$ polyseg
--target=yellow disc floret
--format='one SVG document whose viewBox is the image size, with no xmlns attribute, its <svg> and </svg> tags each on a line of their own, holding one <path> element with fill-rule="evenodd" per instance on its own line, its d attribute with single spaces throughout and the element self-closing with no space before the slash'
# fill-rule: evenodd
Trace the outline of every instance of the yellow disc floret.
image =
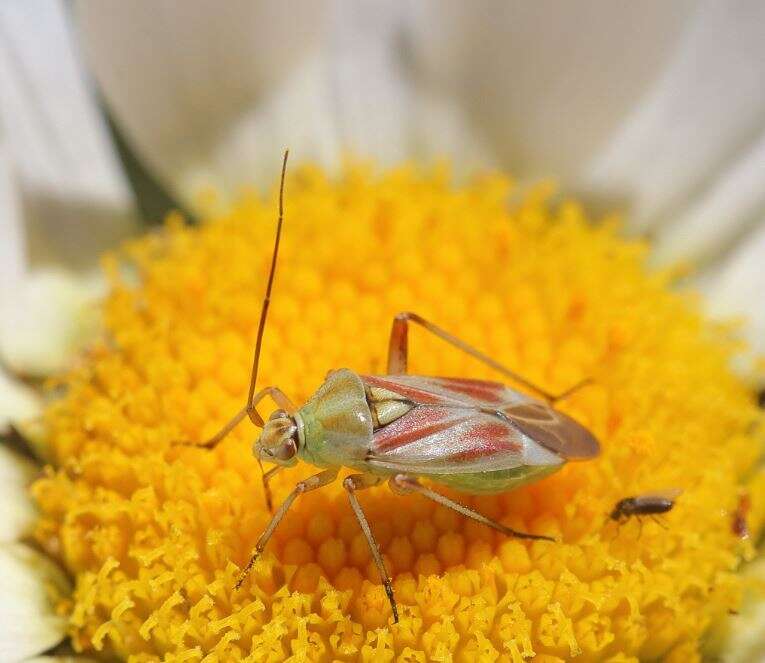
<svg viewBox="0 0 765 663">
<path fill-rule="evenodd" d="M 246 420 L 213 451 L 176 444 L 207 439 L 243 406 L 275 227 L 275 200 L 246 195 L 225 212 L 210 209 L 196 228 L 172 217 L 162 230 L 137 241 L 106 263 L 113 285 L 105 302 L 103 338 L 63 381 L 64 393 L 47 409 L 46 424 L 52 468 L 33 487 L 41 512 L 36 538 L 76 578 L 69 619 L 74 647 L 136 661 L 279 661 L 284 660 L 449 661 L 667 660 L 690 661 L 699 656 L 705 632 L 737 606 L 741 589 L 736 569 L 751 550 L 733 533 L 732 520 L 741 489 L 753 495 L 748 525 L 755 538 L 765 518 L 765 484 L 750 472 L 761 450 L 760 415 L 750 391 L 727 367 L 736 348 L 732 329 L 704 321 L 694 298 L 670 290 L 671 273 L 647 271 L 644 245 L 618 238 L 615 223 L 591 223 L 576 203 L 551 204 L 547 186 L 521 191 L 498 175 L 454 189 L 446 172 L 419 173 L 406 167 L 381 175 L 353 166 L 337 179 L 307 167 L 288 175 L 285 230 L 262 358 L 259 386 L 275 384 L 301 404 L 333 368 L 347 367 L 363 374 L 384 372 L 390 322 L 397 311 L 414 310 L 554 393 L 589 377 L 593 381 L 559 406 L 598 435 L 604 450 L 597 460 L 570 464 L 548 479 L 507 494 L 477 498 L 449 494 L 513 528 L 555 536 L 559 543 L 514 541 L 417 496 L 395 496 L 384 486 L 359 495 L 393 579 L 402 620 L 395 627 L 376 568 L 339 482 L 298 499 L 240 590 L 234 590 L 237 579 L 269 517 L 251 444 L 259 432 Z M 410 354 L 411 373 L 496 379 L 488 368 L 414 329 Z M 675 508 L 658 522 L 633 519 L 619 526 L 606 516 L 623 496 L 681 487 Z M 272 483 L 277 502 L 315 468 L 302 464 L 278 474 Z"/>
</svg>

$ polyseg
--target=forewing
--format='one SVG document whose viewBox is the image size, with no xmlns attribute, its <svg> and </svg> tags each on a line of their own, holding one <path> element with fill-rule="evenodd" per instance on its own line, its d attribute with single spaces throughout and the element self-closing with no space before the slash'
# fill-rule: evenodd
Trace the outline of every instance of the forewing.
<svg viewBox="0 0 765 663">
<path fill-rule="evenodd" d="M 439 405 L 473 408 L 497 408 L 532 401 L 529 397 L 498 382 L 457 378 L 426 377 L 409 375 L 393 375 L 389 376 L 362 376 L 362 380 L 372 388 L 381 388 L 398 394 L 416 404 Z"/>
<path fill-rule="evenodd" d="M 547 449 L 569 460 L 592 458 L 598 454 L 600 449 L 598 441 L 590 431 L 567 415 L 539 401 L 530 400 L 526 402 L 513 404 L 502 409 L 504 413 L 513 423 L 515 427 Z"/>
<path fill-rule="evenodd" d="M 407 414 L 375 431 L 367 462 L 375 467 L 416 474 L 458 474 L 511 469 L 516 467 L 560 464 L 564 459 L 589 457 L 596 454 L 600 447 L 590 433 L 568 416 L 500 383 L 477 380 L 396 375 L 392 376 L 366 376 L 362 378 L 369 388 L 387 390 L 410 402 L 413 407 Z"/>
<path fill-rule="evenodd" d="M 673 487 L 646 493 L 641 493 L 637 498 L 647 500 L 662 499 L 672 501 L 676 500 L 683 492 L 682 488 Z"/>
<path fill-rule="evenodd" d="M 367 462 L 376 467 L 417 474 L 449 474 L 488 471 L 494 469 L 509 469 L 523 464 L 525 437 L 500 419 L 471 409 L 439 406 L 419 405 L 402 417 L 375 432 Z"/>
</svg>

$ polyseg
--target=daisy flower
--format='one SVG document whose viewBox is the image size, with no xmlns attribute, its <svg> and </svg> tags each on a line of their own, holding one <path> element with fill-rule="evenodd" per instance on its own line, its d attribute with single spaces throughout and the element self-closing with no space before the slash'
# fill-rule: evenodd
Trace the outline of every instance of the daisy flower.
<svg viewBox="0 0 765 663">
<path fill-rule="evenodd" d="M 4 513 L 0 559 L 8 585 L 0 630 L 0 659 L 18 662 L 39 655 L 158 660 L 694 660 L 703 655 L 750 661 L 764 648 L 760 637 L 762 572 L 755 545 L 765 517 L 755 355 L 762 347 L 762 192 L 762 8 L 755 2 L 648 4 L 629 9 L 595 1 L 576 7 L 362 2 L 296 3 L 288 14 L 279 3 L 208 4 L 74 3 L 71 16 L 61 3 L 36 1 L 1 8 L 0 207 L 3 212 L 1 425 L 17 448 L 3 447 L 0 459 Z M 208 437 L 242 405 L 273 232 L 275 198 L 256 193 L 273 182 L 283 145 L 300 157 L 288 181 L 288 223 L 263 358 L 262 383 L 279 385 L 303 403 L 333 367 L 381 373 L 391 317 L 400 310 L 415 310 L 553 391 L 590 376 L 594 383 L 560 406 L 602 439 L 602 456 L 500 497 L 459 498 L 512 527 L 554 535 L 561 543 L 510 541 L 425 501 L 375 488 L 360 497 L 395 583 L 402 621 L 395 626 L 369 554 L 339 485 L 308 495 L 291 510 L 240 592 L 235 579 L 269 518 L 250 446 L 258 431 L 244 423 L 213 452 L 171 444 Z M 621 497 L 672 487 L 685 491 L 662 522 L 609 523 L 607 515 Z M 412 372 L 494 378 L 485 368 L 413 333 Z M 136 210 L 150 209 L 146 181 L 160 184 L 198 223 L 172 213 L 162 227 L 146 233 Z M 273 479 L 277 501 L 313 470 L 300 465 Z M 733 525 L 744 495 L 749 502 L 745 537 Z M 92 76 L 108 111 L 110 129 L 89 85 Z M 623 221 L 602 215 L 605 209 L 624 209 Z M 538 181 L 557 174 L 561 188 Z M 706 297 L 688 294 L 688 278 Z M 453 166 L 431 165 L 445 155 Z"/>
</svg>

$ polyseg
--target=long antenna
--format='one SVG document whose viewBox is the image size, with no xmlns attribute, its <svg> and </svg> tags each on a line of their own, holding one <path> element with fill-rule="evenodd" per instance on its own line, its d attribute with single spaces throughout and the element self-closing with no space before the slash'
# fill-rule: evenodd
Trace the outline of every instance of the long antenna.
<svg viewBox="0 0 765 663">
<path fill-rule="evenodd" d="M 255 350 L 253 362 L 252 375 L 249 390 L 247 403 L 252 403 L 256 385 L 260 354 L 267 315 L 269 307 L 272 288 L 277 260 L 283 221 L 283 201 L 285 177 L 289 150 L 285 150 L 284 154 L 283 161 L 279 194 L 279 213 L 273 252 L 265 296 L 262 305 Z"/>
</svg>

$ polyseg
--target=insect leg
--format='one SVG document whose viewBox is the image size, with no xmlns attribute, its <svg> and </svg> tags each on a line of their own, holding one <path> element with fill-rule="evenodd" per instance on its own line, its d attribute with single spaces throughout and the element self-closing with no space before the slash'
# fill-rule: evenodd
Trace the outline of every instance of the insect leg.
<svg viewBox="0 0 765 663">
<path fill-rule="evenodd" d="M 273 504 L 271 491 L 269 482 L 272 477 L 284 468 L 284 466 L 279 465 L 275 465 L 267 471 L 262 473 L 262 480 L 266 504 L 270 513 L 273 513 Z"/>
<path fill-rule="evenodd" d="M 329 484 L 337 478 L 338 468 L 330 468 L 299 482 L 281 505 L 256 543 L 254 552 L 241 574 L 236 584 L 236 589 L 239 589 L 276 529 L 296 498 L 302 494 Z"/>
<path fill-rule="evenodd" d="M 424 486 L 415 478 L 400 473 L 390 479 L 391 488 L 398 493 L 404 494 L 414 492 L 418 493 L 431 500 L 448 508 L 452 509 L 465 516 L 490 527 L 506 535 L 524 539 L 556 541 L 551 537 L 520 532 L 495 521 Z"/>
<path fill-rule="evenodd" d="M 415 323 L 434 335 L 487 365 L 512 380 L 521 384 L 540 395 L 552 404 L 568 396 L 591 381 L 590 379 L 583 380 L 572 387 L 559 394 L 553 394 L 531 382 L 470 345 L 416 314 L 411 312 L 401 312 L 394 317 L 389 341 L 387 374 L 405 374 L 407 370 L 408 356 L 408 326 L 410 322 Z"/>
<path fill-rule="evenodd" d="M 666 530 L 669 529 L 656 515 L 651 514 L 650 516 L 652 520 L 658 524 L 661 527 Z"/>
<path fill-rule="evenodd" d="M 380 484 L 383 478 L 367 474 L 348 475 L 342 484 L 348 493 L 349 501 L 367 541 L 378 570 L 392 609 L 394 623 L 398 623 L 399 619 L 397 606 L 393 592 L 392 584 L 376 541 L 366 518 L 354 492 Z"/>
<path fill-rule="evenodd" d="M 220 442 L 248 415 L 256 426 L 262 427 L 264 423 L 262 416 L 258 413 L 256 408 L 257 404 L 267 396 L 270 396 L 277 406 L 291 413 L 295 410 L 294 406 L 289 399 L 278 387 L 272 386 L 263 389 L 253 396 L 252 400 L 233 417 L 229 422 L 225 424 L 219 432 L 204 442 L 194 445 L 207 448 L 213 448 Z"/>
<path fill-rule="evenodd" d="M 277 406 L 291 414 L 295 412 L 295 406 L 281 389 L 274 386 L 270 386 L 263 389 L 253 396 L 245 409 L 252 422 L 257 426 L 262 427 L 264 422 L 261 416 L 256 409 L 257 404 L 266 396 L 270 396 Z"/>
</svg>

